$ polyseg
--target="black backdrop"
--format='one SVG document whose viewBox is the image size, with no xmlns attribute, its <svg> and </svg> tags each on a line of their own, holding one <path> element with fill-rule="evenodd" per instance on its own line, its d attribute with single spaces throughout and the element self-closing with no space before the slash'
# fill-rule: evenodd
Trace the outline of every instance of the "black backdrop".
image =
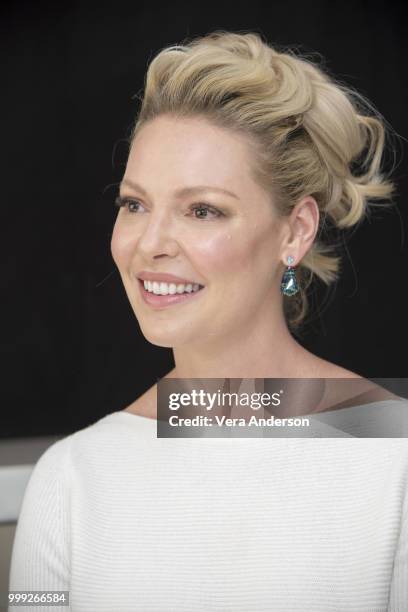
<svg viewBox="0 0 408 612">
<path fill-rule="evenodd" d="M 2 78 L 2 206 L 4 217 L 2 272 L 3 281 L 2 400 L 0 435 L 4 437 L 69 433 L 129 404 L 173 366 L 171 351 L 150 345 L 141 334 L 110 253 L 110 239 L 116 213 L 112 204 L 126 159 L 126 138 L 138 107 L 134 95 L 141 90 L 148 60 L 162 47 L 217 29 L 258 31 L 272 43 L 295 46 L 306 52 L 319 52 L 335 75 L 367 96 L 402 137 L 407 134 L 406 27 L 400 2 L 298 2 L 291 0 L 280 2 L 201 3 L 195 6 L 191 2 L 111 4 L 13 2 L 1 8 Z M 399 139 L 395 177 L 398 183 L 397 208 L 390 212 L 379 212 L 371 222 L 365 222 L 348 241 L 342 278 L 322 309 L 326 289 L 319 287 L 314 300 L 321 308 L 301 341 L 310 351 L 368 377 L 408 377 L 408 365 L 406 356 L 408 299 L 405 287 L 407 279 L 407 186 L 405 139 Z"/>
</svg>

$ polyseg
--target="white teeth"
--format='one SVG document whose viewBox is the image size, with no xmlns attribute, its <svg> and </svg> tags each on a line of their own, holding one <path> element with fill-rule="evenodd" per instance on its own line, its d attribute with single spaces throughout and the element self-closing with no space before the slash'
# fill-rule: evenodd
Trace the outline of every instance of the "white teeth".
<svg viewBox="0 0 408 612">
<path fill-rule="evenodd" d="M 180 284 L 160 282 L 145 280 L 144 283 L 144 288 L 148 291 L 157 295 L 174 295 L 175 293 L 182 294 L 186 292 L 188 293 L 195 292 L 199 291 L 199 284 L 191 284 L 193 283 L 185 284 Z"/>
</svg>

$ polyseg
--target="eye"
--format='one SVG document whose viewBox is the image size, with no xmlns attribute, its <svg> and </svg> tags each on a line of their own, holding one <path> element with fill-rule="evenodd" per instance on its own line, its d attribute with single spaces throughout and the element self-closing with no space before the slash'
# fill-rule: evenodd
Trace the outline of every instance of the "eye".
<svg viewBox="0 0 408 612">
<path fill-rule="evenodd" d="M 193 213 L 194 218 L 206 220 L 208 219 L 226 216 L 221 211 L 211 206 L 204 203 L 199 203 L 191 206 L 190 209 Z M 143 205 L 139 201 L 120 196 L 117 196 L 113 204 L 119 208 L 124 208 L 131 214 L 139 213 L 143 209 Z"/>
<path fill-rule="evenodd" d="M 115 206 L 119 207 L 120 208 L 125 208 L 128 212 L 133 213 L 135 213 L 139 211 L 141 206 L 143 206 L 136 200 L 132 200 L 128 198 L 124 198 L 118 195 L 114 202 Z"/>
<path fill-rule="evenodd" d="M 191 207 L 191 210 L 195 213 L 197 210 L 200 214 L 198 216 L 194 215 L 195 219 L 206 219 L 210 218 L 207 213 L 211 213 L 211 216 L 217 218 L 223 216 L 223 213 L 215 208 L 204 203 L 199 203 L 201 204 L 196 204 Z"/>
</svg>

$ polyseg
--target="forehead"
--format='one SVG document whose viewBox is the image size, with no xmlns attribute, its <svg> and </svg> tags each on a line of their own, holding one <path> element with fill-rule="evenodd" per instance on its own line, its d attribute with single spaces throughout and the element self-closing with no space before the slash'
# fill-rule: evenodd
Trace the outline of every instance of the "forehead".
<svg viewBox="0 0 408 612">
<path fill-rule="evenodd" d="M 161 116 L 144 125 L 133 141 L 126 170 L 125 177 L 138 182 L 143 182 L 156 187 L 160 177 L 160 184 L 173 189 L 186 185 L 207 184 L 242 192 L 243 195 L 258 189 L 250 174 L 250 164 L 252 160 L 251 148 L 245 136 L 224 128 L 219 127 L 202 118 L 180 118 Z"/>
</svg>

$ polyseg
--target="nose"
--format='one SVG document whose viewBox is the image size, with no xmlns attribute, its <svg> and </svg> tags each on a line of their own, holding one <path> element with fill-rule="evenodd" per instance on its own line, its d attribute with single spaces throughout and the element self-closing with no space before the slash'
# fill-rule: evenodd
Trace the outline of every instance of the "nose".
<svg viewBox="0 0 408 612">
<path fill-rule="evenodd" d="M 165 256 L 174 257 L 178 254 L 179 250 L 178 242 L 175 233 L 174 225 L 165 211 L 158 211 L 157 214 L 155 212 L 147 213 L 141 225 L 141 232 L 138 238 L 136 247 L 140 256 L 147 261 Z"/>
</svg>

